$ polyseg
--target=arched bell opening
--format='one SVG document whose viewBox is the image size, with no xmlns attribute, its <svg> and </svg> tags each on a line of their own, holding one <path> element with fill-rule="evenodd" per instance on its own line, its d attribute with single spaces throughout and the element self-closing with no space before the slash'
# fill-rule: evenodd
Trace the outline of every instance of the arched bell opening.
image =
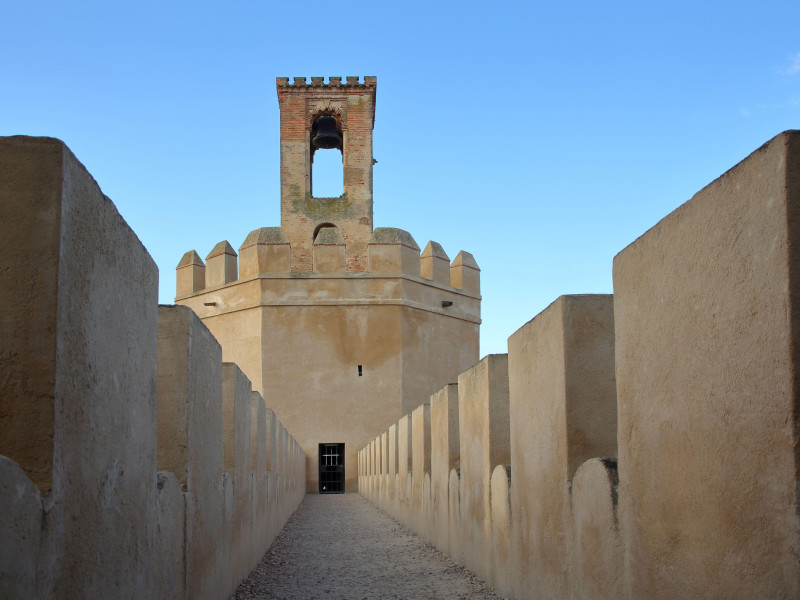
<svg viewBox="0 0 800 600">
<path fill-rule="evenodd" d="M 312 122 L 310 155 L 311 159 L 311 195 L 315 198 L 334 198 L 341 197 L 344 191 L 343 186 L 344 179 L 343 164 L 343 139 L 340 123 L 334 115 L 324 114 L 319 116 Z"/>
</svg>

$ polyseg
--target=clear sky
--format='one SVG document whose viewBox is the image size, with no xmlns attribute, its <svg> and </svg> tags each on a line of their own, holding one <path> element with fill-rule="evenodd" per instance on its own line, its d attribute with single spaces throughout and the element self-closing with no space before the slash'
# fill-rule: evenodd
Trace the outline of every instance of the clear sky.
<svg viewBox="0 0 800 600">
<path fill-rule="evenodd" d="M 160 302 L 171 303 L 175 292 L 175 267 L 184 252 L 195 248 L 203 258 L 223 238 L 237 249 L 251 229 L 279 225 L 279 118 L 274 77 L 376 75 L 378 80 L 374 149 L 374 225 L 409 230 L 421 248 L 431 239 L 441 243 L 451 259 L 462 249 L 473 253 L 482 270 L 483 316 L 481 354 L 505 352 L 507 337 L 563 293 L 610 293 L 613 256 L 692 195 L 779 132 L 800 127 L 800 2 L 595 2 L 302 2 L 230 1 L 49 2 L 5 0 L 0 7 L 0 135 L 49 135 L 63 139 L 89 170 L 149 250 L 160 269 Z"/>
</svg>

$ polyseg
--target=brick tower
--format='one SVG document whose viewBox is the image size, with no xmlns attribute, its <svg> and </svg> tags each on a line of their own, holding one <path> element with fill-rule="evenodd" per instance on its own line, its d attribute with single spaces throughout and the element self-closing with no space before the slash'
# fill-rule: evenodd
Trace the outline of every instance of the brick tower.
<svg viewBox="0 0 800 600">
<path fill-rule="evenodd" d="M 346 265 L 349 272 L 362 272 L 366 270 L 366 250 L 373 228 L 372 145 L 376 92 L 376 77 L 365 77 L 361 84 L 358 77 L 348 77 L 344 85 L 339 77 L 330 77 L 327 86 L 321 77 L 311 77 L 311 85 L 306 85 L 306 78 L 295 78 L 292 85 L 287 78 L 276 78 L 281 121 L 281 226 L 292 248 L 292 272 L 308 272 L 312 270 L 312 245 L 321 229 L 333 226 L 339 230 L 347 248 Z M 313 193 L 312 166 L 315 154 L 319 150 L 314 143 L 314 136 L 325 117 L 335 125 L 340 141 L 336 148 L 342 152 L 344 194 L 335 198 L 315 197 Z"/>
<path fill-rule="evenodd" d="M 373 228 L 372 169 L 372 138 L 376 85 L 375 77 L 341 79 L 313 77 L 309 86 L 304 78 L 276 79 L 281 116 L 281 227 L 260 227 L 249 234 L 237 251 L 225 240 L 215 245 L 204 260 L 193 250 L 186 253 L 177 267 L 177 302 L 192 307 L 221 344 L 224 361 L 235 361 L 306 452 L 308 492 L 357 490 L 357 451 L 392 423 L 421 404 L 479 360 L 480 274 L 472 254 L 461 251 L 452 262 L 438 243 L 430 241 L 422 252 L 409 232 L 393 228 Z M 343 152 L 343 195 L 335 198 L 313 197 L 312 160 L 319 150 Z"/>
</svg>

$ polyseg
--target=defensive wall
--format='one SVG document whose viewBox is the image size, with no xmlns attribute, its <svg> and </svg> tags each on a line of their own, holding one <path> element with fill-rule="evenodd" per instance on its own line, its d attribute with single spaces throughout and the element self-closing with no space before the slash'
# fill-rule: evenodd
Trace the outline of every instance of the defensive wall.
<svg viewBox="0 0 800 600">
<path fill-rule="evenodd" d="M 0 331 L 0 598 L 156 598 L 225 599 L 261 558 L 305 493 L 305 462 L 302 450 L 235 363 L 223 363 L 220 345 L 189 307 L 157 305 L 157 269 L 148 253 L 83 166 L 62 142 L 47 138 L 0 138 L 0 270 L 2 274 Z"/>
<path fill-rule="evenodd" d="M 489 355 L 359 451 L 360 493 L 512 598 L 639 599 L 712 598 L 726 599 L 797 598 L 800 594 L 800 520 L 798 516 L 798 419 L 800 307 L 800 131 L 777 136 L 681 206 L 617 255 L 613 265 L 614 295 L 562 296 L 509 338 L 508 355 Z"/>
</svg>

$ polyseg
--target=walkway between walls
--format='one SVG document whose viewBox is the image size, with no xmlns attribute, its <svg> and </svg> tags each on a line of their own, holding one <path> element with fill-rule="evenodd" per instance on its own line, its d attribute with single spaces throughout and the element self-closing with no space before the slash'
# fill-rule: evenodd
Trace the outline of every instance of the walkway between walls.
<svg viewBox="0 0 800 600">
<path fill-rule="evenodd" d="M 498 600 L 492 588 L 374 506 L 359 494 L 323 495 L 308 494 L 261 562 L 240 585 L 230 600 L 335 598 L 340 599 L 447 599 Z"/>
</svg>

